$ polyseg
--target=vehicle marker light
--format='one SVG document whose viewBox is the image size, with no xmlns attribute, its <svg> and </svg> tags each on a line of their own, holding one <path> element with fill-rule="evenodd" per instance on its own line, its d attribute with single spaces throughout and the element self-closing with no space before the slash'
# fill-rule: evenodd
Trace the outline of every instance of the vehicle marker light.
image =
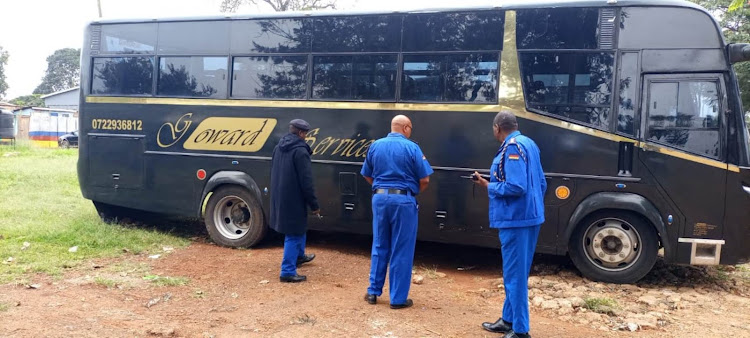
<svg viewBox="0 0 750 338">
<path fill-rule="evenodd" d="M 555 189 L 555 194 L 558 199 L 564 200 L 570 197 L 570 190 L 568 187 L 564 186 L 560 186 Z"/>
<path fill-rule="evenodd" d="M 204 180 L 206 177 L 206 171 L 203 169 L 199 169 L 196 174 L 197 178 L 200 180 Z"/>
</svg>

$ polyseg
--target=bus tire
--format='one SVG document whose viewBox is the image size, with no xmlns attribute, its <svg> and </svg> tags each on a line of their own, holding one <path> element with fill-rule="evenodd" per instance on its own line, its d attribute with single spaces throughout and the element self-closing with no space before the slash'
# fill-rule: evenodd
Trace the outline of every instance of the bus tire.
<svg viewBox="0 0 750 338">
<path fill-rule="evenodd" d="M 570 257 L 574 264 L 584 276 L 594 281 L 623 284 L 627 284 L 636 282 L 645 276 L 655 264 L 658 253 L 659 241 L 657 233 L 651 224 L 638 214 L 620 210 L 606 210 L 596 212 L 583 219 L 576 227 L 572 234 L 569 244 L 569 251 Z"/>
<path fill-rule="evenodd" d="M 104 223 L 110 224 L 117 223 L 128 216 L 124 208 L 100 202 L 94 201 L 93 202 L 98 215 Z"/>
<path fill-rule="evenodd" d="M 262 207 L 256 197 L 243 187 L 233 185 L 221 186 L 212 193 L 207 202 L 204 219 L 207 231 L 214 242 L 222 246 L 233 247 L 249 247 L 255 245 L 261 241 L 265 235 L 266 229 Z"/>
</svg>

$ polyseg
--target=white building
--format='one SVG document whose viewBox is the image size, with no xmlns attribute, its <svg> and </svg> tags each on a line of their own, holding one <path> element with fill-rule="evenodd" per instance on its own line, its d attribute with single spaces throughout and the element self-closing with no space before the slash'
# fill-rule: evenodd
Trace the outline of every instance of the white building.
<svg viewBox="0 0 750 338">
<path fill-rule="evenodd" d="M 69 89 L 45 95 L 41 97 L 44 101 L 47 108 L 54 109 L 59 109 L 79 111 L 80 87 L 75 87 Z"/>
</svg>

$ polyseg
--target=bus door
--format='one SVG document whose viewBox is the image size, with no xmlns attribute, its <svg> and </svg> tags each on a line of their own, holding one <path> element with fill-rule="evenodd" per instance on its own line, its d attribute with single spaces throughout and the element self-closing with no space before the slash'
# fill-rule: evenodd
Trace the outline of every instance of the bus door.
<svg viewBox="0 0 750 338">
<path fill-rule="evenodd" d="M 726 124 L 724 110 L 726 106 L 722 76 L 718 74 L 672 74 L 668 75 L 644 75 L 641 117 L 641 149 L 639 153 L 640 160 L 653 176 L 656 184 L 662 188 L 684 216 L 679 237 L 721 239 L 724 212 L 726 173 L 724 132 Z M 668 215 L 661 216 L 668 222 Z M 680 215 L 674 215 L 676 222 Z"/>
</svg>

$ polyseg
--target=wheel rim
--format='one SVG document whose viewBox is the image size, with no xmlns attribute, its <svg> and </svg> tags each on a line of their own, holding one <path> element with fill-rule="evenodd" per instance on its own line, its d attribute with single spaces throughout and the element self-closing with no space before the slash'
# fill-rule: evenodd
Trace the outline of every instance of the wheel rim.
<svg viewBox="0 0 750 338">
<path fill-rule="evenodd" d="M 612 271 L 621 271 L 626 269 L 639 259 L 641 252 L 641 237 L 637 230 L 630 224 L 624 220 L 612 218 L 605 218 L 597 221 L 591 224 L 587 229 L 584 236 L 582 245 L 584 246 L 586 255 L 590 262 L 603 270 Z"/>
<path fill-rule="evenodd" d="M 246 202 L 239 197 L 235 196 L 224 196 L 217 204 L 213 214 L 214 223 L 216 228 L 223 237 L 232 240 L 236 240 L 241 238 L 246 235 L 252 225 L 253 216 Z"/>
<path fill-rule="evenodd" d="M 69 146 L 69 142 L 67 140 L 63 140 L 62 143 L 62 148 L 68 148 Z"/>
</svg>

